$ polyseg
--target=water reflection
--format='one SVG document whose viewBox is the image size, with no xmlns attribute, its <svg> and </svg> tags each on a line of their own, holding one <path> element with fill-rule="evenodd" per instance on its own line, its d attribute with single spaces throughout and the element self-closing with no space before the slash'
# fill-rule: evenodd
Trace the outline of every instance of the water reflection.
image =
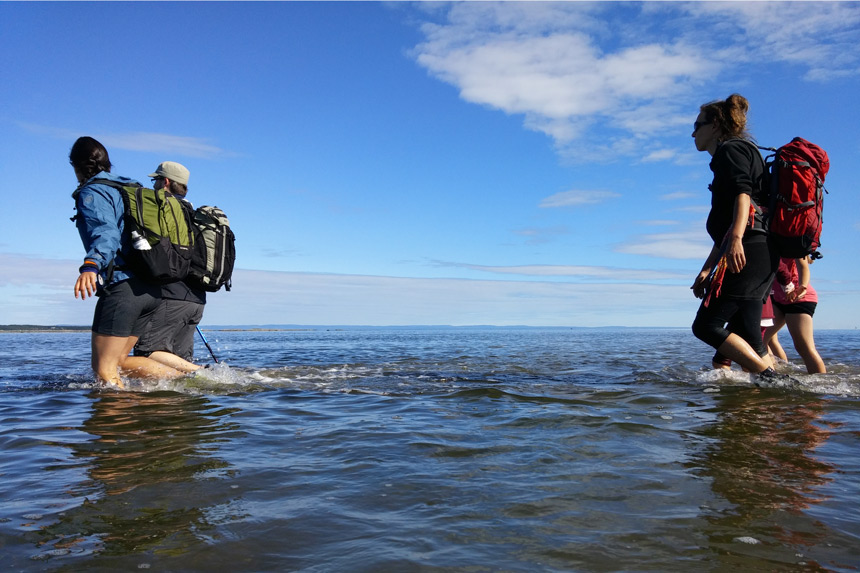
<svg viewBox="0 0 860 573">
<path fill-rule="evenodd" d="M 816 452 L 833 433 L 834 427 L 821 418 L 828 400 L 807 395 L 784 395 L 763 391 L 727 393 L 718 398 L 719 422 L 702 433 L 715 440 L 705 451 L 705 474 L 711 477 L 713 491 L 730 504 L 713 512 L 709 518 L 711 547 L 721 558 L 721 562 L 728 565 L 740 554 L 755 552 L 755 545 L 782 546 L 785 562 L 797 563 L 806 549 L 825 543 L 832 534 L 825 525 L 805 514 L 810 507 L 827 499 L 821 492 L 834 478 L 835 467 L 821 459 Z M 808 560 L 804 564 L 813 567 L 818 565 Z"/>
<path fill-rule="evenodd" d="M 42 555 L 88 556 L 96 554 L 101 557 L 130 555 L 156 549 L 176 556 L 198 543 L 212 526 L 206 516 L 213 506 L 227 504 L 233 495 L 225 478 L 231 475 L 230 464 L 217 456 L 219 443 L 234 436 L 238 427 L 228 419 L 237 409 L 220 408 L 204 397 L 166 393 L 127 393 L 94 394 L 92 416 L 80 427 L 94 439 L 73 446 L 74 456 L 88 461 L 89 482 L 80 485 L 77 494 L 86 497 L 82 505 L 62 514 L 58 522 L 42 529 Z"/>
</svg>

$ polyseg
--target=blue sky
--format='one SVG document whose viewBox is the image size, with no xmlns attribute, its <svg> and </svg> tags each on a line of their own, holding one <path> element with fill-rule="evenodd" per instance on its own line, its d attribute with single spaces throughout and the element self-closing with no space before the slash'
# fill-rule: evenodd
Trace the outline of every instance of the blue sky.
<svg viewBox="0 0 860 573">
<path fill-rule="evenodd" d="M 89 324 L 94 302 L 74 300 L 72 289 L 84 251 L 72 222 L 74 177 L 66 158 L 77 136 L 92 135 L 107 145 L 116 173 L 143 180 L 161 160 L 180 161 L 190 169 L 189 200 L 224 208 L 238 237 L 234 290 L 210 296 L 205 324 L 687 326 L 699 304 L 688 289 L 710 248 L 704 226 L 709 204 L 709 155 L 695 152 L 690 134 L 700 104 L 738 92 L 750 99 L 750 128 L 761 144 L 778 146 L 799 135 L 823 146 L 831 157 L 821 259 L 811 269 L 821 299 L 815 322 L 818 328 L 856 328 L 860 323 L 858 174 L 860 110 L 860 3 L 741 2 L 547 3 L 202 2 L 62 3 L 1 2 L 0 11 L 2 57 L 0 166 L 6 215 L 0 231 L 0 323 Z"/>
</svg>

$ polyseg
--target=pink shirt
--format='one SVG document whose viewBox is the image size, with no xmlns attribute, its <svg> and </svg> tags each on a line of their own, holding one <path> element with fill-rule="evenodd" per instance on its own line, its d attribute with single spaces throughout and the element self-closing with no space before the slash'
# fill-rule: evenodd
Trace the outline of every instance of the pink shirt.
<svg viewBox="0 0 860 573">
<path fill-rule="evenodd" d="M 786 298 L 783 286 L 793 282 L 796 290 L 800 287 L 799 280 L 799 276 L 795 259 L 787 258 L 781 258 L 777 275 L 773 290 L 773 297 L 774 301 L 780 304 L 792 304 Z M 804 297 L 793 302 L 818 302 L 817 294 L 814 288 L 809 283 Z"/>
</svg>

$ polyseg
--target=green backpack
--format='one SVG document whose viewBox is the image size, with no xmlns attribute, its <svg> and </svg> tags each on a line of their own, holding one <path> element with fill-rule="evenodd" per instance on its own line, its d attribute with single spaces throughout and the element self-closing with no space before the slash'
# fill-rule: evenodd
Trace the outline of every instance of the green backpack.
<svg viewBox="0 0 860 573">
<path fill-rule="evenodd" d="M 108 185 L 118 190 L 123 199 L 125 210 L 125 224 L 132 235 L 134 246 L 126 256 L 128 266 L 137 276 L 151 283 L 165 284 L 185 279 L 189 271 L 194 241 L 194 236 L 189 219 L 179 199 L 160 190 L 145 188 L 139 185 L 125 186 L 120 183 L 105 179 L 95 179 L 91 183 Z"/>
</svg>

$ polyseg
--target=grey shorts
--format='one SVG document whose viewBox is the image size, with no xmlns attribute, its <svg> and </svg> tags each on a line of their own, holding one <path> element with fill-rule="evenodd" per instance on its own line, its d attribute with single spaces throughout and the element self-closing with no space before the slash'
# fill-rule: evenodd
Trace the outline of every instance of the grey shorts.
<svg viewBox="0 0 860 573">
<path fill-rule="evenodd" d="M 195 331 L 202 318 L 204 305 L 194 302 L 169 299 L 162 299 L 134 349 L 134 354 L 140 356 L 146 356 L 156 351 L 163 351 L 175 354 L 188 361 L 193 361 Z"/>
<path fill-rule="evenodd" d="M 161 294 L 161 290 L 159 286 L 149 284 L 137 278 L 133 277 L 127 280 L 112 284 L 101 290 L 93 318 L 92 331 L 99 334 L 119 337 L 140 336 L 144 331 L 147 324 L 158 306 Z"/>
</svg>

